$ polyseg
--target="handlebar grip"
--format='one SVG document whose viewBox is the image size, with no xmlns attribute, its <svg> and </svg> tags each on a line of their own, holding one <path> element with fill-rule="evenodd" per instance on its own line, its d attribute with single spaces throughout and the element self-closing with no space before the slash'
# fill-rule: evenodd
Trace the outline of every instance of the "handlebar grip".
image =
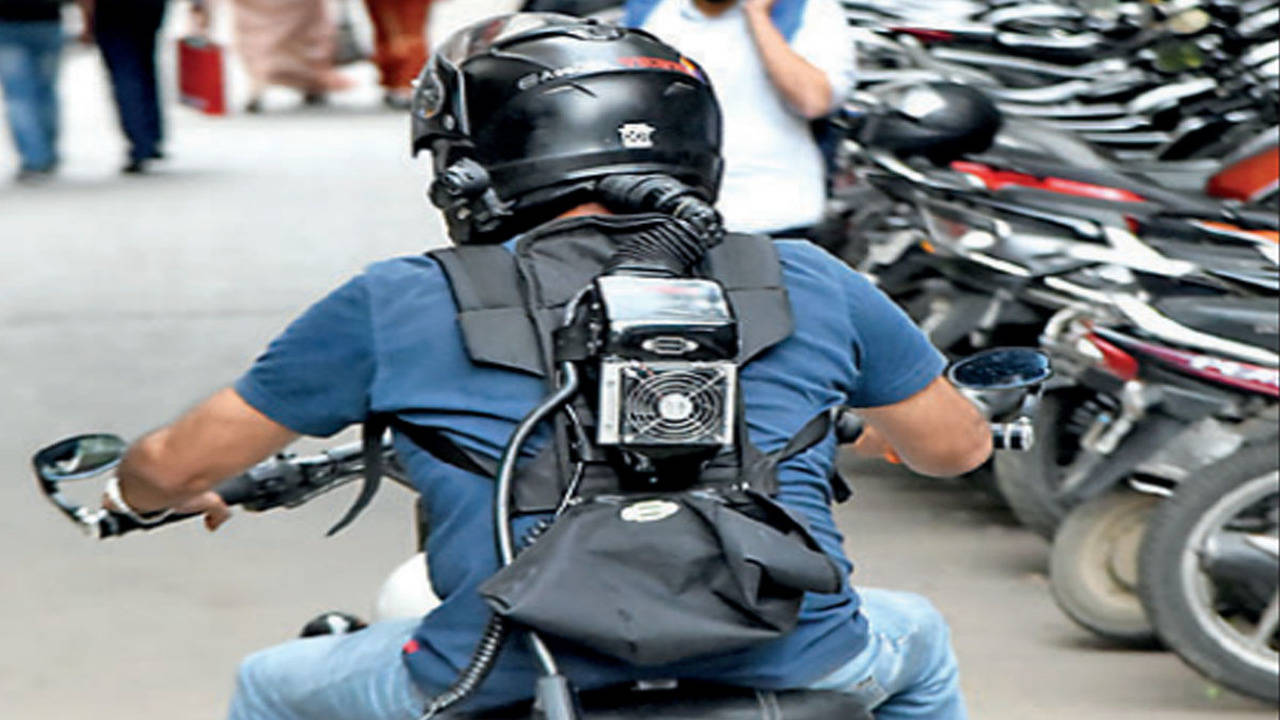
<svg viewBox="0 0 1280 720">
<path fill-rule="evenodd" d="M 1034 427 L 1030 421 L 1022 420 L 1008 423 L 992 423 L 993 447 L 998 450 L 1025 451 L 1031 449 L 1034 443 Z"/>
<path fill-rule="evenodd" d="M 249 473 L 243 473 L 227 480 L 217 486 L 214 490 L 228 506 L 240 505 L 253 498 L 256 494 L 256 483 Z"/>
<path fill-rule="evenodd" d="M 151 530 L 174 523 L 183 521 L 200 515 L 200 513 L 186 513 L 170 515 L 160 522 L 152 524 L 143 524 L 124 514 L 108 511 L 98 525 L 100 539 L 122 536 L 137 530 Z"/>
</svg>

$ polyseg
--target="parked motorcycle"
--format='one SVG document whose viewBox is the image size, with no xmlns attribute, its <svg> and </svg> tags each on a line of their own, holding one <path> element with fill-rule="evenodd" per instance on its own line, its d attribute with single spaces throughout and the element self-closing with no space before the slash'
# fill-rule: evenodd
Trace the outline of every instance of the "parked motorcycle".
<svg viewBox="0 0 1280 720">
<path fill-rule="evenodd" d="M 861 57 L 860 88 L 928 81 L 955 81 L 978 86 L 997 100 L 1007 117 L 1033 120 L 1051 128 L 1072 132 L 1095 147 L 1088 154 L 1109 153 L 1122 163 L 1169 163 L 1174 178 L 1193 167 L 1212 175 L 1212 162 L 1261 134 L 1268 134 L 1274 147 L 1280 47 L 1274 40 L 1274 32 L 1259 31 L 1257 19 L 1276 15 L 1274 6 L 1241 19 L 1240 9 L 1229 3 L 1168 3 L 1156 6 L 1158 19 L 1141 23 L 1139 31 L 1101 33 L 1080 30 L 1080 18 L 1104 21 L 1079 11 L 1050 5 L 1000 9 L 987 15 L 1021 13 L 1020 22 L 1043 26 L 1037 35 L 1009 33 L 996 24 L 954 24 L 931 13 L 929 21 L 851 16 Z"/>
<path fill-rule="evenodd" d="M 1280 447 L 1274 440 L 1246 447 L 1201 470 L 1196 483 L 1186 483 L 1152 512 L 1141 548 L 1139 567 L 1142 603 L 1161 640 L 1193 668 L 1215 682 L 1242 693 L 1275 703 L 1280 701 L 1280 592 L 1277 587 L 1280 577 L 1280 473 L 1277 469 Z"/>
<path fill-rule="evenodd" d="M 930 126 L 928 112 L 912 117 L 870 102 L 855 136 L 856 219 L 868 246 L 858 259 L 917 320 L 941 349 L 962 353 L 997 342 L 1024 342 L 1034 333 L 1060 369 L 1035 420 L 1036 445 L 1029 453 L 997 455 L 996 483 L 1021 521 L 1054 541 L 1050 578 L 1056 599 L 1069 616 L 1095 632 L 1126 643 L 1150 643 L 1156 634 L 1181 639 L 1168 644 L 1206 674 L 1219 679 L 1229 659 L 1242 657 L 1218 634 L 1205 639 L 1183 623 L 1189 608 L 1208 607 L 1237 623 L 1252 622 L 1253 655 L 1242 655 L 1274 685 L 1277 672 L 1264 662 L 1274 628 L 1266 610 L 1274 592 L 1275 564 L 1262 555 L 1191 546 L 1208 569 L 1196 577 L 1212 583 L 1181 616 L 1164 609 L 1171 629 L 1149 619 L 1138 593 L 1140 578 L 1154 571 L 1139 552 L 1151 513 L 1166 513 L 1161 496 L 1203 497 L 1193 490 L 1262 447 L 1274 447 L 1280 388 L 1280 281 L 1274 231 L 1222 223 L 1236 208 L 1179 193 L 1145 189 L 1112 173 L 1078 173 L 1067 165 L 966 146 L 973 138 L 955 126 Z M 935 106 L 947 121 L 983 113 L 947 104 L 939 92 Z M 1232 219 L 1274 228 L 1275 217 L 1245 213 Z M 1255 677 L 1248 690 L 1238 681 L 1227 686 L 1265 698 Z M 926 107 L 908 91 L 896 106 Z M 1235 605 L 1224 604 L 1254 584 L 1261 586 Z M 1204 659 L 1207 646 L 1218 647 L 1217 666 Z M 946 141 L 931 140 L 929 130 L 943 130 Z"/>
<path fill-rule="evenodd" d="M 1277 433 L 1280 370 L 1225 353 L 1276 345 L 1277 299 L 1185 295 L 1164 297 L 1156 306 L 1209 332 L 1197 340 L 1224 340 L 1219 351 L 1187 349 L 1130 324 L 1123 330 L 1067 312 L 1048 325 L 1043 341 L 1067 377 L 1076 378 L 1076 385 L 1046 400 L 1042 422 L 1044 442 L 1025 458 L 1001 458 L 1002 485 L 1023 517 L 1047 530 L 1064 517 L 1054 536 L 1050 568 L 1051 587 L 1058 604 L 1076 622 L 1102 636 L 1125 643 L 1147 643 L 1154 633 L 1138 597 L 1138 549 L 1151 511 L 1182 484 L 1197 486 L 1221 471 L 1216 466 L 1255 444 L 1273 441 Z M 1249 336 L 1247 344 L 1229 336 Z"/>
</svg>

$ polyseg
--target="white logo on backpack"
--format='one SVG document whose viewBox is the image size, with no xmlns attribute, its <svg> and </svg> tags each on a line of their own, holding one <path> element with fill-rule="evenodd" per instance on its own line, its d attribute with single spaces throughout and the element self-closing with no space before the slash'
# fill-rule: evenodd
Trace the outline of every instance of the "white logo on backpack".
<svg viewBox="0 0 1280 720">
<path fill-rule="evenodd" d="M 642 523 L 656 522 L 674 516 L 681 509 L 678 504 L 663 500 L 650 500 L 632 504 L 622 509 L 621 517 L 625 522 Z"/>
</svg>

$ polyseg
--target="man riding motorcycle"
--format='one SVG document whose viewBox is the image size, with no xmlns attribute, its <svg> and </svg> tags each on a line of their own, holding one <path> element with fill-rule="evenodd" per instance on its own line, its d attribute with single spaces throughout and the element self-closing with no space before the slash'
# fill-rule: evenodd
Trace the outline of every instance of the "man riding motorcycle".
<svg viewBox="0 0 1280 720">
<path fill-rule="evenodd" d="M 234 720 L 418 718 L 466 666 L 489 615 L 479 589 L 508 561 L 494 545 L 494 466 L 501 456 L 521 459 L 513 500 L 521 534 L 538 521 L 538 482 L 565 483 L 538 458 L 564 459 L 557 427 L 533 429 L 525 452 L 514 440 L 546 394 L 550 355 L 573 355 L 574 333 L 542 331 L 547 308 L 575 307 L 584 293 L 543 306 L 541 292 L 565 276 L 595 278 L 593 288 L 661 285 L 674 294 L 689 286 L 667 284 L 644 260 L 704 239 L 689 228 L 715 228 L 713 202 L 720 180 L 720 111 L 700 66 L 646 33 L 550 15 L 519 14 L 489 19 L 458 32 L 436 52 L 419 81 L 414 112 L 414 148 L 432 150 L 437 173 L 430 196 L 445 214 L 456 249 L 376 263 L 307 310 L 280 335 L 240 380 L 132 446 L 105 493 L 105 506 L 151 523 L 169 512 L 202 512 L 210 530 L 227 520 L 228 509 L 211 487 L 283 448 L 300 435 L 327 436 L 376 416 L 391 426 L 399 458 L 421 495 L 429 532 L 426 542 L 432 587 L 443 603 L 420 621 L 386 621 L 352 634 L 301 639 L 254 654 L 241 667 L 229 716 Z M 658 663 L 638 664 L 556 643 L 560 670 L 581 690 L 645 679 L 697 679 L 763 689 L 816 688 L 854 693 L 881 718 L 965 718 L 956 665 L 944 620 L 922 597 L 879 590 L 854 591 L 845 580 L 852 569 L 831 513 L 836 442 L 826 425 L 811 422 L 841 405 L 856 407 L 866 426 L 854 449 L 869 458 L 891 451 L 918 472 L 948 477 L 981 465 L 992 451 L 988 424 L 942 375 L 944 359 L 897 308 L 860 276 L 809 243 L 728 235 L 683 258 L 692 272 L 725 288 L 741 331 L 737 382 L 738 444 L 777 463 L 764 484 L 814 548 L 840 571 L 835 592 L 809 592 L 786 632 L 732 650 L 686 656 L 662 647 Z M 489 707 L 529 697 L 537 675 L 536 648 L 508 645 L 465 708 Z M 640 454 L 608 449 L 598 454 L 617 476 L 661 476 Z M 677 512 L 673 503 L 645 502 L 624 509 L 623 520 L 651 523 Z M 660 415 L 683 422 L 695 412 L 692 394 L 664 398 Z M 761 465 L 742 461 L 728 469 L 738 479 Z M 670 333 L 650 339 L 655 352 L 670 350 Z M 573 453 L 600 450 L 589 438 L 579 438 Z M 513 292 L 524 307 L 486 300 Z M 600 597 L 578 597 L 584 618 Z M 624 246 L 644 251 L 620 259 L 613 249 Z M 822 433 L 796 443 L 813 426 Z"/>
</svg>

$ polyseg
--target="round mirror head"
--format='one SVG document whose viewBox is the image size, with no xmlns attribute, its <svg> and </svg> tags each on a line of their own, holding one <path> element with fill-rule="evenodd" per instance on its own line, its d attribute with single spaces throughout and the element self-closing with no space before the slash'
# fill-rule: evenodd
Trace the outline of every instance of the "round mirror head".
<svg viewBox="0 0 1280 720">
<path fill-rule="evenodd" d="M 958 361 L 947 372 L 948 379 L 957 386 L 975 390 L 1001 390 L 1025 388 L 1042 383 L 1053 374 L 1048 356 L 1039 350 L 1028 348 L 996 348 Z"/>
<path fill-rule="evenodd" d="M 37 452 L 32 461 L 38 474 L 44 480 L 54 482 L 87 478 L 101 474 L 115 467 L 123 458 L 127 445 L 120 437 L 108 434 L 88 434 L 65 439 Z"/>
</svg>

